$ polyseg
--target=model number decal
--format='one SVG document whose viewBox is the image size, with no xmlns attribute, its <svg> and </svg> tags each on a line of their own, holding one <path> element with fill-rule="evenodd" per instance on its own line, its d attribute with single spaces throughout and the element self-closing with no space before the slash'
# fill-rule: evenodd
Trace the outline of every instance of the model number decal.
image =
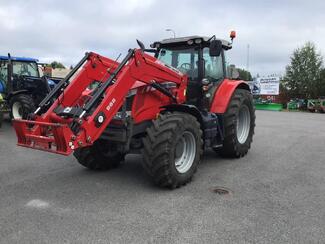
<svg viewBox="0 0 325 244">
<path fill-rule="evenodd" d="M 110 110 L 113 106 L 115 104 L 116 100 L 114 97 L 109 103 L 107 107 L 106 108 L 107 111 L 111 111 Z"/>
</svg>

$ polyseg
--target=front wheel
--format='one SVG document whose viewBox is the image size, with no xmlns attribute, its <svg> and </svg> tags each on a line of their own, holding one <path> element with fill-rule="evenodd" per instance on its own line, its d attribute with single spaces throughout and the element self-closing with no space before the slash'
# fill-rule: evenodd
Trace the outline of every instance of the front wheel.
<svg viewBox="0 0 325 244">
<path fill-rule="evenodd" d="M 199 122 L 191 115 L 183 113 L 174 112 L 160 115 L 153 123 L 151 127 L 147 129 L 147 134 L 143 141 L 144 146 L 143 153 L 143 165 L 148 174 L 151 176 L 156 184 L 163 187 L 174 188 L 179 187 L 190 181 L 197 169 L 202 153 L 203 144 L 202 133 Z"/>
<path fill-rule="evenodd" d="M 224 120 L 225 136 L 222 148 L 215 149 L 221 156 L 238 158 L 246 155 L 251 146 L 253 138 L 255 125 L 255 111 L 253 103 L 253 99 L 251 94 L 248 90 L 240 89 L 236 89 L 229 104 L 226 112 L 224 115 Z"/>
<path fill-rule="evenodd" d="M 30 95 L 26 94 L 21 94 L 13 96 L 10 100 L 10 115 L 11 119 L 27 119 L 28 115 L 29 114 L 33 112 L 34 112 L 35 108 L 34 101 L 32 97 Z"/>
<path fill-rule="evenodd" d="M 94 170 L 106 170 L 110 169 L 115 168 L 120 164 L 120 162 L 124 160 L 125 154 L 118 151 L 116 145 L 104 140 L 98 139 L 92 146 L 79 148 L 75 150 L 73 154 L 80 164 L 89 169 Z"/>
</svg>

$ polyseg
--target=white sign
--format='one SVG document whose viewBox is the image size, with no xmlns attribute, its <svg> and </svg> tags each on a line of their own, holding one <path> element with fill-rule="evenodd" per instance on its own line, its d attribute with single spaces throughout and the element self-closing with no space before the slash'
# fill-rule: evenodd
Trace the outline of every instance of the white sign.
<svg viewBox="0 0 325 244">
<path fill-rule="evenodd" d="M 259 77 L 261 78 L 257 78 L 257 80 L 253 82 L 252 91 L 253 94 L 256 95 L 279 95 L 279 90 L 280 78 L 278 77 Z"/>
</svg>

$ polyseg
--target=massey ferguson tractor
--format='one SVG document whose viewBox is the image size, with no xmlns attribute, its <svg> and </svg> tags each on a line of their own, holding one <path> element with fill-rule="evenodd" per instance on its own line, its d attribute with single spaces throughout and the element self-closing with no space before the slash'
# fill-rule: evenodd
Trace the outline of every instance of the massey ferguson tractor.
<svg viewBox="0 0 325 244">
<path fill-rule="evenodd" d="M 139 49 L 130 49 L 121 63 L 92 52 L 88 53 L 63 80 L 58 83 L 38 106 L 34 113 L 29 115 L 28 120 L 15 120 L 14 125 L 18 139 L 18 145 L 65 155 L 73 154 L 80 164 L 92 170 L 109 169 L 118 166 L 127 153 L 141 153 L 143 157 L 143 167 L 157 185 L 170 188 L 180 187 L 190 181 L 196 171 L 204 150 L 211 148 L 222 156 L 237 158 L 242 157 L 250 150 L 255 124 L 255 114 L 252 97 L 248 86 L 244 81 L 233 79 L 236 74 L 227 70 L 225 59 L 226 51 L 232 48 L 232 43 L 215 37 L 190 36 L 190 37 L 168 39 L 151 43 L 151 49 L 146 49 L 142 43 L 138 40 Z M 234 38 L 233 31 L 230 39 Z"/>
</svg>

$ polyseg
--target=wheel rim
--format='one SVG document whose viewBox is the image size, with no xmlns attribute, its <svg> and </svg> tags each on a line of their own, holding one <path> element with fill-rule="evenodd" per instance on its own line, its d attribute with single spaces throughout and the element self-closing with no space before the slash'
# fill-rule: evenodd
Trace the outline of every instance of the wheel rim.
<svg viewBox="0 0 325 244">
<path fill-rule="evenodd" d="M 14 102 L 12 106 L 12 114 L 14 119 L 22 119 L 23 111 L 23 107 L 21 103 L 19 102 Z"/>
<path fill-rule="evenodd" d="M 196 141 L 194 136 L 191 132 L 187 131 L 185 131 L 182 135 L 180 139 L 178 141 L 176 145 L 175 152 L 175 162 L 176 170 L 180 173 L 185 173 L 190 169 L 193 164 L 195 158 L 196 152 Z"/>
<path fill-rule="evenodd" d="M 237 138 L 239 143 L 244 144 L 246 141 L 249 135 L 250 129 L 250 122 L 251 118 L 250 117 L 250 113 L 249 109 L 246 105 L 242 105 L 242 106 L 239 111 L 237 121 Z"/>
</svg>

